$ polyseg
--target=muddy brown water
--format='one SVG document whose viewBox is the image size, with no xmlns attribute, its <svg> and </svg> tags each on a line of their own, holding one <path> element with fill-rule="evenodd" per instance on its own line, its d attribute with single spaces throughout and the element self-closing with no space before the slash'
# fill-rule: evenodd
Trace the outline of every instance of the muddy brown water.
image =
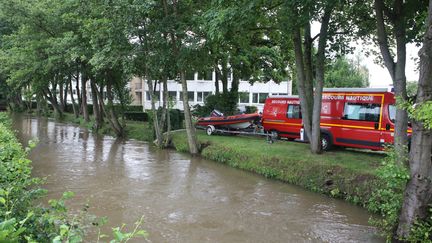
<svg viewBox="0 0 432 243">
<path fill-rule="evenodd" d="M 131 140 L 126 141 L 118 140 L 108 136 L 95 135 L 85 129 L 73 125 L 59 123 L 42 118 L 14 117 L 14 125 L 22 142 L 26 143 L 29 139 L 36 138 L 40 141 L 30 154 L 33 164 L 33 176 L 47 177 L 47 182 L 43 187 L 49 190 L 48 198 L 58 198 L 65 191 L 74 191 L 76 195 L 69 205 L 76 209 L 88 202 L 90 206 L 90 212 L 98 216 L 106 216 L 110 219 L 107 227 L 119 226 L 123 223 L 131 225 L 143 216 L 144 220 L 142 227 L 149 232 L 148 242 L 383 242 L 374 228 L 368 225 L 369 214 L 364 209 L 283 183 L 271 180 L 210 161 L 169 150 L 157 150 L 143 142 Z M 136 242 L 144 241 L 139 238 Z"/>
</svg>

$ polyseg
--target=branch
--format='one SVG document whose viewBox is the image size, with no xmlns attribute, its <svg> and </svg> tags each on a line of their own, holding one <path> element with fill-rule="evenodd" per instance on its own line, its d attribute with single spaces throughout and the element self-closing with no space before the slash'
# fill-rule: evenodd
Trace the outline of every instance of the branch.
<svg viewBox="0 0 432 243">
<path fill-rule="evenodd" d="M 271 6 L 265 9 L 266 11 L 270 11 L 282 5 L 284 2 L 283 1 L 276 4 L 273 6 Z"/>
<path fill-rule="evenodd" d="M 311 40 L 311 42 L 314 42 L 320 35 L 320 33 L 316 34 Z"/>
<path fill-rule="evenodd" d="M 390 50 L 388 42 L 388 36 L 385 29 L 384 18 L 383 14 L 384 4 L 383 0 L 375 0 L 374 5 L 376 14 L 377 22 L 377 34 L 378 42 L 382 56 L 383 56 L 385 66 L 386 66 L 391 76 L 393 81 L 395 80 L 395 65 L 394 60 L 390 52 Z"/>
</svg>

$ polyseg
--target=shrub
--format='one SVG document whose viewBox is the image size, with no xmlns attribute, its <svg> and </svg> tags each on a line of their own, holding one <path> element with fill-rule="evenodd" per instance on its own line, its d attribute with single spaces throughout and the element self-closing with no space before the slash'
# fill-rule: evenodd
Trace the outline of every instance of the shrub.
<svg viewBox="0 0 432 243">
<path fill-rule="evenodd" d="M 383 183 L 382 185 L 378 185 L 372 193 L 371 197 L 369 200 L 367 208 L 371 211 L 380 214 L 382 218 L 376 219 L 370 219 L 371 223 L 376 226 L 381 230 L 383 235 L 387 237 L 387 241 L 392 240 L 393 232 L 398 223 L 398 219 L 403 200 L 403 194 L 406 184 L 409 179 L 409 173 L 408 168 L 404 165 L 397 164 L 397 156 L 393 147 L 387 149 L 387 156 L 383 161 L 381 166 L 376 173 Z"/>
<path fill-rule="evenodd" d="M 204 106 L 200 106 L 198 105 L 193 107 L 193 115 L 196 116 L 200 117 L 207 116 L 211 113 L 211 111 L 215 109 L 220 111 L 226 115 L 232 115 L 236 113 L 237 113 L 238 109 L 237 110 L 238 95 L 237 93 L 233 93 L 229 92 L 230 93 L 223 93 L 212 95 L 207 96 L 206 100 L 205 101 Z"/>
<path fill-rule="evenodd" d="M 87 214 L 87 205 L 78 213 L 71 214 L 65 205 L 65 201 L 73 197 L 75 193 L 69 192 L 65 192 L 61 198 L 57 200 L 49 200 L 47 207 L 39 206 L 35 206 L 36 200 L 47 194 L 46 190 L 40 189 L 39 185 L 41 184 L 42 180 L 31 177 L 31 161 L 27 159 L 27 152 L 36 144 L 32 142 L 29 143 L 29 148 L 24 149 L 18 141 L 10 127 L 10 121 L 6 113 L 0 113 L 0 242 L 83 242 L 86 227 L 89 220 L 94 221 L 94 217 Z M 110 242 L 125 242 L 132 238 L 141 237 L 147 237 L 147 232 L 139 229 L 142 223 L 142 218 L 136 224 L 135 229 L 131 232 L 124 232 L 124 227 L 112 228 L 113 238 Z M 107 220 L 99 220 L 100 223 L 93 223 L 98 225 L 100 233 L 100 228 Z M 102 236 L 98 235 L 98 241 Z"/>
<path fill-rule="evenodd" d="M 259 109 L 255 106 L 245 106 L 245 113 L 248 114 L 252 114 L 257 112 L 258 110 Z"/>
<path fill-rule="evenodd" d="M 144 112 L 129 112 L 129 111 L 124 113 L 126 119 L 129 120 L 137 121 L 141 121 L 145 122 L 148 121 L 148 114 Z"/>
</svg>

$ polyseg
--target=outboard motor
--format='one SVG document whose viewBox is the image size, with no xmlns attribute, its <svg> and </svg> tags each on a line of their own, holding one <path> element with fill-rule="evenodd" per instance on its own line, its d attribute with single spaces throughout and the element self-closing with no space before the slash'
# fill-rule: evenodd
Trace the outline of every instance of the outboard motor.
<svg viewBox="0 0 432 243">
<path fill-rule="evenodd" d="M 210 115 L 212 117 L 223 117 L 224 116 L 223 113 L 217 110 L 213 110 Z"/>
</svg>

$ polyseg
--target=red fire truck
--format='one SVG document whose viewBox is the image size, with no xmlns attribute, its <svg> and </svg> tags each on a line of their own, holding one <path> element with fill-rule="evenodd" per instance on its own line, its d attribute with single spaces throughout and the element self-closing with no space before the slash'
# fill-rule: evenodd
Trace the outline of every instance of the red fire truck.
<svg viewBox="0 0 432 243">
<path fill-rule="evenodd" d="M 391 89 L 365 88 L 334 88 L 330 89 L 324 89 L 322 98 L 321 121 L 321 137 L 323 149 L 328 150 L 334 145 L 340 146 L 362 148 L 377 150 L 382 150 L 384 144 L 390 144 L 394 142 L 394 124 L 396 111 L 394 94 Z M 270 132 L 280 137 L 285 137 L 289 139 L 296 139 L 307 140 L 302 128 L 302 122 L 299 102 L 299 98 L 295 96 L 272 96 L 267 98 L 263 112 L 263 116 L 262 121 L 265 131 Z M 411 135 L 411 128 L 407 132 Z"/>
</svg>

